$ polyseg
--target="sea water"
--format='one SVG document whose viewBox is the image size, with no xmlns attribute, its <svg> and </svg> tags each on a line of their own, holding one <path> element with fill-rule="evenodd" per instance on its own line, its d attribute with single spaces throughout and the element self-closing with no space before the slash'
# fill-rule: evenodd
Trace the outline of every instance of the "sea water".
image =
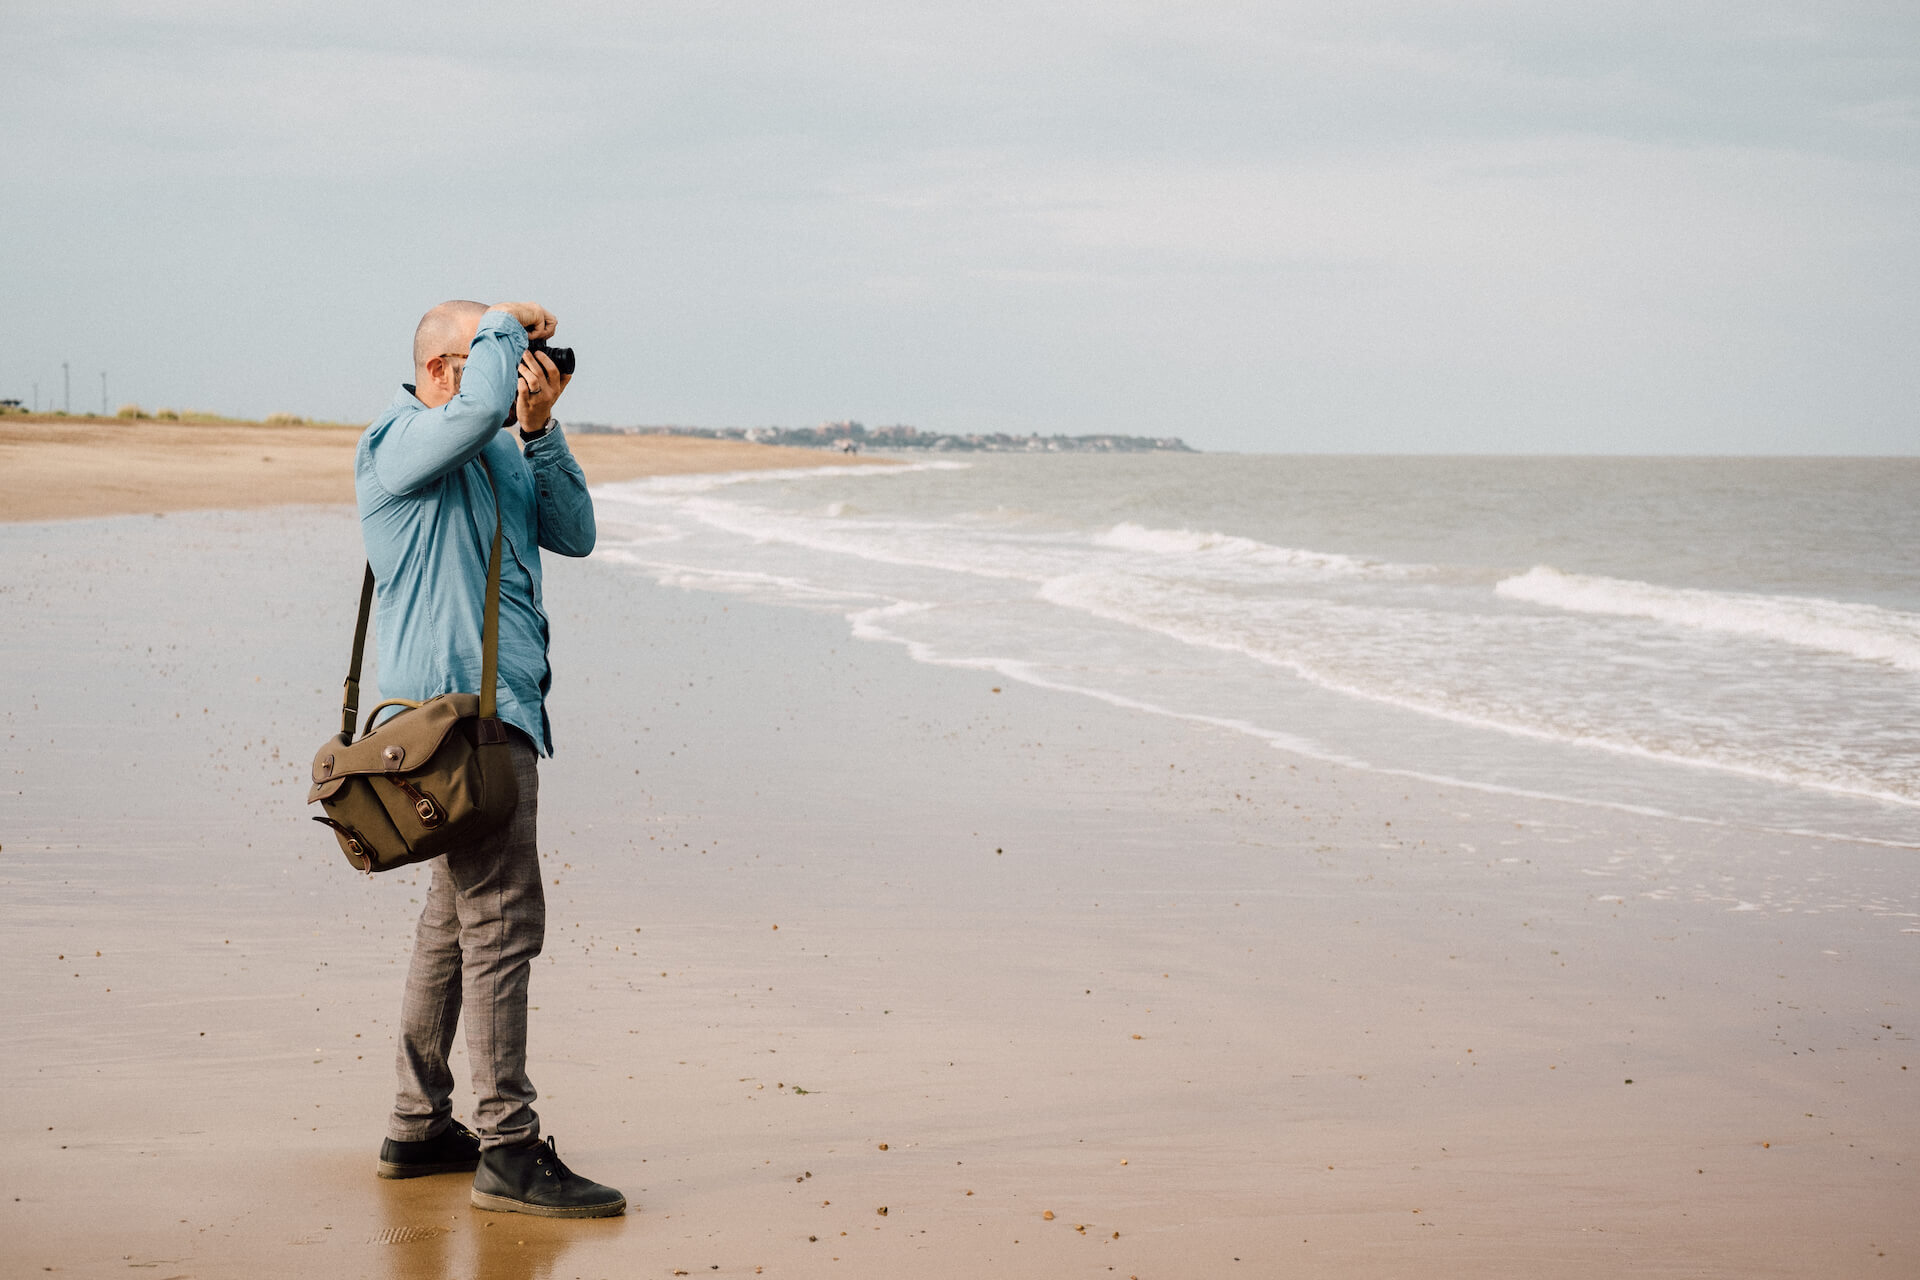
<svg viewBox="0 0 1920 1280">
<path fill-rule="evenodd" d="M 917 661 L 960 666 L 1165 717 L 1214 725 L 1298 758 L 1704 821 L 1920 847 L 1920 460 L 1348 458 L 1155 454 L 906 458 L 903 465 L 662 478 L 600 487 L 601 553 L 665 584 L 838 613 L 859 639 L 901 646 Z"/>
</svg>

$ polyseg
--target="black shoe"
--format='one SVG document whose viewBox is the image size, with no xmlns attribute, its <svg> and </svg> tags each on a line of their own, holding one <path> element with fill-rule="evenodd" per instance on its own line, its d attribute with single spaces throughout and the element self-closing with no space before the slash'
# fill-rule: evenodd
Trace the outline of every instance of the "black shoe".
<svg viewBox="0 0 1920 1280">
<path fill-rule="evenodd" d="M 377 1170 L 379 1178 L 399 1179 L 451 1172 L 469 1172 L 476 1168 L 481 1154 L 478 1136 L 458 1121 L 452 1121 L 448 1128 L 433 1137 L 418 1141 L 397 1141 L 390 1138 L 383 1140 Z"/>
<path fill-rule="evenodd" d="M 469 1202 L 476 1208 L 498 1212 L 514 1212 L 538 1216 L 575 1218 L 615 1216 L 623 1213 L 627 1202 L 619 1191 L 574 1174 L 561 1161 L 551 1138 L 538 1143 L 492 1148 L 481 1154 Z"/>
</svg>

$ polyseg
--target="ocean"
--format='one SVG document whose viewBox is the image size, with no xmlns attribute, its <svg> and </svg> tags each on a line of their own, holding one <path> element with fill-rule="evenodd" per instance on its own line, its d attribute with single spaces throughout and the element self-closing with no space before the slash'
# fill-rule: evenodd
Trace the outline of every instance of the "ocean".
<svg viewBox="0 0 1920 1280">
<path fill-rule="evenodd" d="M 1137 710 L 1146 736 L 1160 717 L 1213 725 L 1298 759 L 1703 822 L 1920 849 L 1920 459 L 1351 458 L 1213 454 L 985 455 L 872 467 L 658 478 L 597 488 L 602 555 L 667 585 L 840 615 L 857 639 L 900 646 L 917 661 L 961 667 Z"/>
</svg>

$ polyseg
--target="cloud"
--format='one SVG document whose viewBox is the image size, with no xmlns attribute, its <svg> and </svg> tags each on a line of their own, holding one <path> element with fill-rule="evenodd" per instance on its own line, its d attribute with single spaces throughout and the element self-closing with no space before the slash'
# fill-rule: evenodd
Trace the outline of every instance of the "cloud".
<svg viewBox="0 0 1920 1280">
<path fill-rule="evenodd" d="M 0 87 L 15 149 L 0 208 L 20 247 L 0 277 L 37 323 L 0 320 L 0 391 L 92 346 L 132 398 L 350 415 L 383 398 L 385 350 L 429 300 L 496 289 L 560 299 L 582 346 L 620 352 L 569 393 L 578 410 L 618 420 L 794 421 L 851 415 L 963 428 L 1147 429 L 1181 413 L 1198 439 L 1247 447 L 1544 447 L 1597 437 L 1625 448 L 1817 441 L 1824 447 L 1910 447 L 1915 378 L 1892 356 L 1920 335 L 1905 305 L 1920 277 L 1908 216 L 1917 195 L 1915 18 L 1902 7 L 1627 3 L 1579 8 L 1487 3 L 946 5 L 376 5 L 130 3 L 17 9 L 0 20 L 14 48 L 33 49 Z M 324 361 L 290 361 L 314 315 L 364 315 Z M 202 341 L 187 360 L 148 339 L 154 309 L 190 314 Z"/>
</svg>

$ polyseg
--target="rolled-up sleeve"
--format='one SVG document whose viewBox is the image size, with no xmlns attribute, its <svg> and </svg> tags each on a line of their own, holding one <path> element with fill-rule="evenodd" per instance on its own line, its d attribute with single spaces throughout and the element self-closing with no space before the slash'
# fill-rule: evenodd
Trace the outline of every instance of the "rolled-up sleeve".
<svg viewBox="0 0 1920 1280">
<path fill-rule="evenodd" d="M 584 557 L 593 551 L 597 535 L 592 501 L 583 472 L 573 455 L 557 422 L 544 433 L 527 444 L 523 454 L 533 473 L 537 498 L 538 543 L 541 548 L 572 557 Z"/>
<path fill-rule="evenodd" d="M 512 413 L 517 385 L 517 367 L 528 342 L 524 328 L 506 312 L 490 311 L 483 316 L 470 349 L 459 394 L 440 407 L 408 415 L 384 432 L 372 452 L 372 463 L 377 482 L 391 494 L 406 495 L 466 464 L 479 453 Z"/>
</svg>

